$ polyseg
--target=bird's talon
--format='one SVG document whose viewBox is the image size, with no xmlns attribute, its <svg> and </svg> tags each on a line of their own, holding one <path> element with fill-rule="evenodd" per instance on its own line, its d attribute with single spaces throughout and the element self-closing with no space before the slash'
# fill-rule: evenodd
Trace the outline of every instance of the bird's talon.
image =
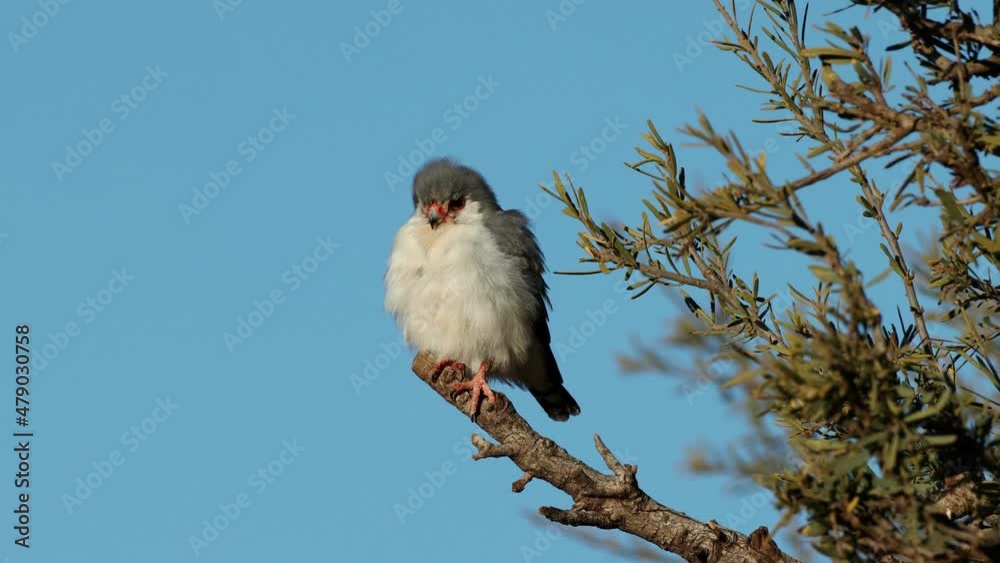
<svg viewBox="0 0 1000 563">
<path fill-rule="evenodd" d="M 485 395 L 491 404 L 496 404 L 496 399 L 495 395 L 489 386 L 486 380 L 486 375 L 488 368 L 488 363 L 483 362 L 480 367 L 471 380 L 456 383 L 453 388 L 453 394 L 463 391 L 470 391 L 470 407 L 468 413 L 474 420 L 482 397 Z"/>
</svg>

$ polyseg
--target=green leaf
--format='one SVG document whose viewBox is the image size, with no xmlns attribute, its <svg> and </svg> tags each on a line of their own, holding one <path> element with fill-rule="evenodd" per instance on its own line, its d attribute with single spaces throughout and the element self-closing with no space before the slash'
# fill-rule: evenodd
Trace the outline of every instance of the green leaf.
<svg viewBox="0 0 1000 563">
<path fill-rule="evenodd" d="M 817 265 L 809 265 L 808 267 L 813 274 L 819 281 L 827 283 L 834 284 L 839 282 L 837 275 L 831 269 Z"/>
<path fill-rule="evenodd" d="M 849 474 L 866 465 L 871 458 L 871 454 L 868 451 L 862 450 L 857 452 L 842 456 L 831 466 L 831 473 L 833 477 L 839 479 Z"/>
<path fill-rule="evenodd" d="M 898 434 L 894 434 L 891 439 L 884 445 L 882 453 L 882 461 L 881 465 L 884 473 L 892 472 L 895 469 L 900 439 Z"/>
<path fill-rule="evenodd" d="M 852 51 L 830 47 L 818 47 L 814 48 L 807 48 L 800 51 L 801 56 L 809 58 L 820 58 L 822 62 L 832 64 L 847 64 L 855 61 L 864 59 L 863 55 Z"/>
<path fill-rule="evenodd" d="M 892 61 L 891 57 L 886 57 L 884 64 L 883 63 L 882 80 L 883 86 L 888 85 L 890 82 L 891 73 L 892 69 Z"/>
<path fill-rule="evenodd" d="M 952 392 L 949 387 L 943 386 L 937 401 L 932 405 L 915 412 L 904 418 L 903 422 L 907 424 L 911 424 L 940 414 L 950 402 L 952 397 Z"/>
<path fill-rule="evenodd" d="M 902 268 L 899 264 L 896 258 L 890 251 L 884 243 L 880 243 L 880 247 L 889 260 L 890 268 L 898 275 L 902 278 L 906 279 L 907 277 Z"/>
<path fill-rule="evenodd" d="M 953 444 L 957 439 L 957 435 L 953 434 L 946 435 L 924 436 L 922 438 L 929 446 L 936 447 L 940 447 Z"/>
</svg>

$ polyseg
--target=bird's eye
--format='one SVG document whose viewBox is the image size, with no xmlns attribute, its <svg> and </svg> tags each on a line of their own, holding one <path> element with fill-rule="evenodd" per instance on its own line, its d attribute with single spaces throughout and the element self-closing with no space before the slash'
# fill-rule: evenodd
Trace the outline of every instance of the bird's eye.
<svg viewBox="0 0 1000 563">
<path fill-rule="evenodd" d="M 458 210 L 462 209 L 465 205 L 465 198 L 456 197 L 451 199 L 449 203 L 449 208 L 453 210 Z"/>
</svg>

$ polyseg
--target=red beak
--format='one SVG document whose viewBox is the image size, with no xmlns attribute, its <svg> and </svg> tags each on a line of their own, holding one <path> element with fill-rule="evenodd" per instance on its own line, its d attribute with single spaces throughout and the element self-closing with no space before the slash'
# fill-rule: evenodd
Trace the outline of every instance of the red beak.
<svg viewBox="0 0 1000 563">
<path fill-rule="evenodd" d="M 432 229 L 435 229 L 438 225 L 446 220 L 447 216 L 447 210 L 441 205 L 437 203 L 431 203 L 427 206 L 427 210 L 426 214 L 429 222 Z"/>
</svg>

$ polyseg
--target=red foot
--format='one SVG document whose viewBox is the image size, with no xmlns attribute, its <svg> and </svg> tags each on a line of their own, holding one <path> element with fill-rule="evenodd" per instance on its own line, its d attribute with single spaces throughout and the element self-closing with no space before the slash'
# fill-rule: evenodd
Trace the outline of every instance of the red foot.
<svg viewBox="0 0 1000 563">
<path fill-rule="evenodd" d="M 436 378 L 442 373 L 445 368 L 452 367 L 460 372 L 464 378 L 466 367 L 464 363 L 451 359 L 441 359 L 435 363 L 433 370 L 433 376 Z"/>
<path fill-rule="evenodd" d="M 454 392 L 467 391 L 471 391 L 471 403 L 469 413 L 471 417 L 475 417 L 482 395 L 485 395 L 488 400 L 495 405 L 496 398 L 493 392 L 488 385 L 486 380 L 486 376 L 489 366 L 487 362 L 482 362 L 480 367 L 471 380 L 458 383 L 454 385 Z"/>
</svg>

